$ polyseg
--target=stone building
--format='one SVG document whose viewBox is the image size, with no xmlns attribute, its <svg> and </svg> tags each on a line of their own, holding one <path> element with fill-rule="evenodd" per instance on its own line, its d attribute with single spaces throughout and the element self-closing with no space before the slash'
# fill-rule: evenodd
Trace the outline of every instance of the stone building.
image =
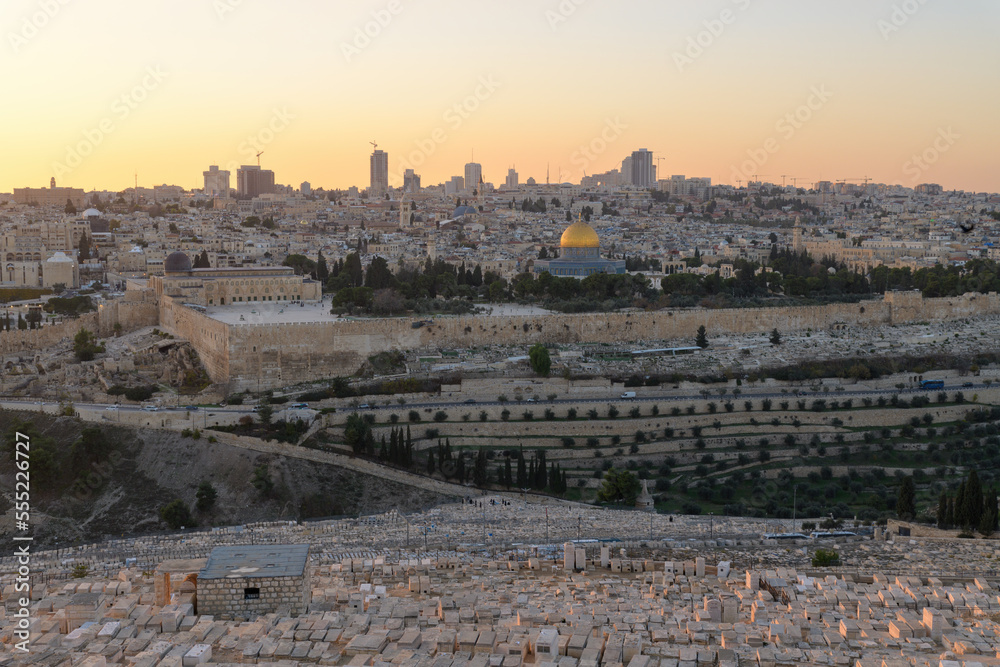
<svg viewBox="0 0 1000 667">
<path fill-rule="evenodd" d="M 311 587 L 307 566 L 309 557 L 309 545 L 250 545 L 218 547 L 212 550 L 207 563 L 197 577 L 197 597 L 199 613 L 230 619 L 247 619 L 281 610 L 293 616 L 304 614 L 308 606 Z"/>
<path fill-rule="evenodd" d="M 284 302 L 317 301 L 322 298 L 322 287 L 319 282 L 297 275 L 291 267 L 262 267 L 193 269 L 190 258 L 184 252 L 174 252 L 164 260 L 164 275 L 150 277 L 150 286 L 158 297 L 167 296 L 178 297 L 189 303 L 205 306 L 221 306 L 251 302 Z"/>
</svg>

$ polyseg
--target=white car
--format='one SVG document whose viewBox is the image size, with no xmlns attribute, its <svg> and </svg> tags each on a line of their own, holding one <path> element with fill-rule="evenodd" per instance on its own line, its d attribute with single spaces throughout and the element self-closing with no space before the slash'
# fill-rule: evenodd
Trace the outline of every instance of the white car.
<svg viewBox="0 0 1000 667">
<path fill-rule="evenodd" d="M 114 405 L 110 405 L 105 408 L 106 411 L 113 411 L 118 409 L 118 406 Z"/>
</svg>

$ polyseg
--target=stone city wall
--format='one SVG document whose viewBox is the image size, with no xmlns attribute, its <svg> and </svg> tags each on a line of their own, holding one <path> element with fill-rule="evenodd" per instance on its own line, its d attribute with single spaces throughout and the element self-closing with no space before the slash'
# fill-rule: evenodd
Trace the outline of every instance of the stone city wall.
<svg viewBox="0 0 1000 667">
<path fill-rule="evenodd" d="M 228 382 L 230 359 L 234 356 L 240 358 L 245 354 L 241 348 L 231 349 L 229 342 L 229 327 L 223 323 L 208 317 L 196 310 L 185 307 L 181 302 L 166 296 L 161 299 L 159 321 L 161 327 L 179 337 L 188 340 L 196 350 L 211 379 L 218 384 Z"/>
<path fill-rule="evenodd" d="M 159 310 L 156 304 L 151 302 L 111 302 L 100 306 L 98 311 L 84 314 L 78 318 L 33 330 L 21 330 L 0 332 L 0 355 L 37 351 L 71 342 L 80 329 L 88 329 L 101 338 L 113 336 L 115 323 L 121 324 L 123 334 L 149 326 L 157 326 L 159 319 Z"/>
<path fill-rule="evenodd" d="M 215 382 L 229 382 L 231 390 L 265 388 L 354 374 L 372 354 L 397 349 L 467 347 L 486 344 L 529 345 L 536 343 L 622 343 L 648 345 L 693 338 L 703 324 L 709 332 L 764 333 L 776 328 L 781 332 L 827 329 L 836 326 L 872 326 L 955 319 L 1000 313 L 1000 296 L 973 294 L 953 298 L 925 299 L 917 292 L 887 294 L 884 300 L 813 307 L 708 310 L 702 309 L 649 312 L 493 317 L 478 316 L 441 318 L 413 329 L 414 320 L 398 318 L 311 323 L 225 325 L 164 297 L 161 309 L 161 326 L 194 344 Z"/>
</svg>

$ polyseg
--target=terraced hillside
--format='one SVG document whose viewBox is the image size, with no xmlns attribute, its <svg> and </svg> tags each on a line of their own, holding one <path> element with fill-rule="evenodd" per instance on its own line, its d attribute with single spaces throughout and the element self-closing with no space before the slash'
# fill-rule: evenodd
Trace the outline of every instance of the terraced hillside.
<svg viewBox="0 0 1000 667">
<path fill-rule="evenodd" d="M 816 389 L 779 394 L 711 395 L 703 391 L 699 400 L 619 401 L 608 403 L 507 403 L 499 405 L 464 405 L 459 408 L 387 409 L 352 415 L 346 423 L 320 434 L 313 446 L 349 449 L 427 474 L 502 488 L 533 488 L 584 501 L 594 501 L 608 469 L 627 470 L 648 483 L 659 511 L 777 517 L 820 516 L 873 520 L 893 514 L 900 480 L 913 476 L 918 516 L 935 514 L 941 490 L 954 489 L 972 468 L 977 469 L 985 487 L 1000 481 L 1000 398 L 998 389 L 850 395 Z M 543 460 L 549 474 L 539 474 L 534 463 Z"/>
</svg>

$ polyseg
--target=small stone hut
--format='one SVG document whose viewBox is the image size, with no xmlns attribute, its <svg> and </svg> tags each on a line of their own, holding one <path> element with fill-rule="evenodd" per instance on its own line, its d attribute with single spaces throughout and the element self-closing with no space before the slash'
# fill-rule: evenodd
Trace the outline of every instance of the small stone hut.
<svg viewBox="0 0 1000 667">
<path fill-rule="evenodd" d="M 244 545 L 218 547 L 212 550 L 207 563 L 198 576 L 197 583 L 198 610 L 200 614 L 214 615 L 224 619 L 249 619 L 255 616 L 279 611 L 294 616 L 304 614 L 307 609 L 311 587 L 308 572 L 309 545 Z"/>
</svg>

